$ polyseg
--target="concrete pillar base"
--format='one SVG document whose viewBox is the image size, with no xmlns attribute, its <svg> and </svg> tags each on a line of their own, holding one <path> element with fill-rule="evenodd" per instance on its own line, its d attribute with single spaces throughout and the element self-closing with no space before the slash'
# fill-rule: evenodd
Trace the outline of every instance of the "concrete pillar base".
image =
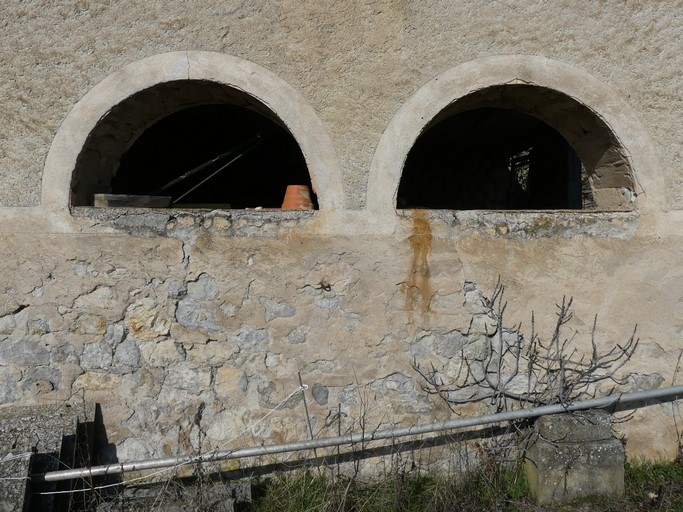
<svg viewBox="0 0 683 512">
<path fill-rule="evenodd" d="M 612 435 L 610 415 L 603 411 L 588 411 L 540 417 L 535 424 L 536 439 L 527 451 L 525 458 L 525 468 L 532 496 L 539 505 L 570 502 L 594 496 L 621 496 L 624 492 L 624 468 L 625 454 L 623 444 Z"/>
</svg>

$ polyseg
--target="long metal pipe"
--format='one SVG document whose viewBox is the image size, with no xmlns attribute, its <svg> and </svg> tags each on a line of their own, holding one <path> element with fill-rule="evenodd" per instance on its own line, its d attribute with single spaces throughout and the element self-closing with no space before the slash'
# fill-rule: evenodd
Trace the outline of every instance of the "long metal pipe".
<svg viewBox="0 0 683 512">
<path fill-rule="evenodd" d="M 676 400 L 683 397 L 683 385 L 653 390 L 613 395 L 565 404 L 556 404 L 487 415 L 405 427 L 397 427 L 389 429 L 311 440 L 230 450 L 213 451 L 202 455 L 171 458 L 154 459 L 67 470 L 31 475 L 32 480 L 50 482 L 164 468 L 195 463 L 218 461 L 344 445 L 363 443 L 380 440 L 504 422 L 531 418 L 547 415 L 596 408 L 609 408 L 615 406 L 625 410 L 639 407 L 636 402 L 642 402 L 646 405 Z"/>
</svg>

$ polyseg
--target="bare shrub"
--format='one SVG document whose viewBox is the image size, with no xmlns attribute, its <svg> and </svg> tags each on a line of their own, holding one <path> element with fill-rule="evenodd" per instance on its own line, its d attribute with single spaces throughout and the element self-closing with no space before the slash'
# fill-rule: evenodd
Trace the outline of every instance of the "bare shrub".
<svg viewBox="0 0 683 512">
<path fill-rule="evenodd" d="M 594 319 L 590 338 L 591 354 L 581 353 L 576 347 L 576 332 L 568 332 L 567 325 L 572 318 L 572 299 L 564 297 L 556 306 L 556 320 L 554 330 L 548 339 L 543 339 L 537 332 L 533 312 L 528 338 L 521 331 L 521 326 L 505 327 L 505 316 L 507 303 L 504 299 L 504 286 L 498 282 L 489 298 L 484 296 L 472 282 L 465 282 L 466 305 L 473 317 L 465 334 L 459 355 L 440 369 L 432 362 L 426 367 L 415 358 L 412 366 L 423 378 L 425 391 L 443 399 L 453 411 L 457 413 L 457 406 L 477 402 L 490 404 L 497 412 L 553 404 L 568 404 L 574 401 L 593 398 L 600 386 L 610 382 L 613 386 L 625 385 L 630 374 L 620 376 L 620 372 L 632 357 L 638 346 L 637 325 L 625 341 L 601 350 L 596 341 L 597 314 Z"/>
</svg>

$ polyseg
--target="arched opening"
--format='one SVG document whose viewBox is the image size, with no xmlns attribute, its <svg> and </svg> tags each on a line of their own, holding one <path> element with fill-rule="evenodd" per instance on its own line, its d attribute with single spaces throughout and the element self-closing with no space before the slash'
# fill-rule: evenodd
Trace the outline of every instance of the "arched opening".
<svg viewBox="0 0 683 512">
<path fill-rule="evenodd" d="M 592 194 L 586 174 L 576 153 L 557 131 L 535 118 L 514 110 L 486 107 L 463 112 L 449 117 L 427 131 L 418 139 L 408 155 L 398 191 L 398 207 L 466 210 L 477 209 L 504 210 L 544 209 L 581 209 L 592 205 Z"/>
<path fill-rule="evenodd" d="M 465 210 L 547 210 L 551 209 L 632 210 L 634 185 L 629 164 L 620 145 L 604 122 L 585 106 L 563 93 L 547 88 L 524 84 L 505 84 L 482 89 L 461 98 L 447 106 L 427 124 L 406 157 L 396 197 L 396 207 Z"/>
<path fill-rule="evenodd" d="M 202 80 L 181 80 L 157 84 L 130 96 L 107 112 L 90 133 L 77 159 L 71 185 L 71 206 L 88 206 L 96 204 L 95 198 L 105 206 L 171 206 L 185 208 L 280 208 L 288 184 L 306 185 L 310 188 L 315 209 L 317 204 L 306 162 L 299 145 L 280 119 L 262 103 L 246 93 L 219 83 Z"/>
</svg>

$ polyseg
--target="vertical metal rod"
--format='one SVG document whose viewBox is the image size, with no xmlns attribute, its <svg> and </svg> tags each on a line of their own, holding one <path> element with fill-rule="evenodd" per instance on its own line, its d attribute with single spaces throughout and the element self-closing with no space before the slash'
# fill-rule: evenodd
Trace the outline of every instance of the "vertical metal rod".
<svg viewBox="0 0 683 512">
<path fill-rule="evenodd" d="M 313 432 L 312 425 L 306 399 L 305 393 L 305 389 L 302 380 L 301 373 L 297 371 L 300 387 L 302 390 L 302 395 L 306 418 L 310 437 L 311 440 L 314 440 L 315 437 Z M 314 447 L 313 449 L 314 457 L 318 457 L 317 453 L 317 449 Z M 320 475 L 320 469 L 318 466 L 318 471 Z"/>
</svg>

